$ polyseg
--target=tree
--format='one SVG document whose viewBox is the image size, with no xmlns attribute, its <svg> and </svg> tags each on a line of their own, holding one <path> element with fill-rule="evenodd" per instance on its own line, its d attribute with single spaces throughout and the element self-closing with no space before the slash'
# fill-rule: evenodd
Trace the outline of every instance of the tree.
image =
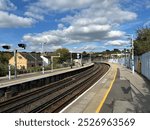
<svg viewBox="0 0 150 130">
<path fill-rule="evenodd" d="M 0 52 L 0 62 L 3 64 L 8 64 L 9 59 L 13 56 L 13 54 L 9 52 Z"/>
<path fill-rule="evenodd" d="M 137 32 L 137 37 L 135 41 L 134 40 L 134 45 L 135 55 L 141 55 L 149 51 L 150 51 L 150 28 L 146 27 L 144 28 L 138 29 Z"/>
<path fill-rule="evenodd" d="M 62 64 L 63 63 L 70 59 L 70 55 L 71 55 L 68 49 L 64 48 L 60 48 L 62 49 L 57 49 L 55 52 L 55 53 L 57 56 L 59 52 L 60 54 L 60 59 L 59 57 L 58 62 Z"/>
<path fill-rule="evenodd" d="M 122 52 L 118 49 L 114 49 L 113 52 L 115 53 L 119 53 Z"/>
</svg>

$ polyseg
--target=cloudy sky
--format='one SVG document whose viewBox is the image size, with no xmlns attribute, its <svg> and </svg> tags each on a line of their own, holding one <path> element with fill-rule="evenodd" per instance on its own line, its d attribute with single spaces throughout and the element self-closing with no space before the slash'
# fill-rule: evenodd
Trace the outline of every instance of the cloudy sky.
<svg viewBox="0 0 150 130">
<path fill-rule="evenodd" d="M 7 44 L 17 48 L 17 44 L 21 42 L 27 44 L 27 51 L 41 51 L 41 45 L 43 42 L 45 51 L 54 51 L 55 49 L 64 47 L 67 48 L 71 51 L 102 51 L 107 49 L 111 50 L 115 48 L 123 49 L 129 46 L 129 41 L 126 35 L 130 34 L 134 34 L 134 37 L 136 37 L 136 30 L 141 27 L 146 26 L 150 26 L 150 0 L 0 0 L 0 45 Z M 4 50 L 1 47 L 0 50 Z"/>
</svg>

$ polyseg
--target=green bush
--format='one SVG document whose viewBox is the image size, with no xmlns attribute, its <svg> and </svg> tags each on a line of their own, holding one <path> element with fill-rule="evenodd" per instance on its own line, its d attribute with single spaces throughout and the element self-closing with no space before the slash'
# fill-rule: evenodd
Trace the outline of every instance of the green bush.
<svg viewBox="0 0 150 130">
<path fill-rule="evenodd" d="M 0 76 L 6 76 L 8 73 L 8 65 L 2 64 L 0 64 Z"/>
</svg>

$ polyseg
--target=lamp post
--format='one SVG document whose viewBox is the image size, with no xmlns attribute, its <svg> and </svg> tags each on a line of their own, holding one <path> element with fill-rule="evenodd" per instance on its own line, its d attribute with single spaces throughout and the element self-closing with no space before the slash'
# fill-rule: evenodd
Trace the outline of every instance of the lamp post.
<svg viewBox="0 0 150 130">
<path fill-rule="evenodd" d="M 11 66 L 12 65 L 8 64 L 8 78 L 10 81 L 11 77 Z M 5 49 L 9 50 L 11 47 L 8 45 L 3 45 L 2 47 Z"/>
<path fill-rule="evenodd" d="M 129 34 L 126 36 L 130 36 L 131 44 L 131 60 L 132 70 L 132 74 L 134 74 L 134 67 L 135 69 L 134 62 L 134 45 L 133 38 L 133 34 Z"/>
<path fill-rule="evenodd" d="M 8 68 L 8 79 L 11 80 L 11 65 L 9 63 Z"/>
<path fill-rule="evenodd" d="M 134 47 L 133 38 L 133 34 L 131 38 L 132 48 L 132 72 L 134 75 Z"/>
<path fill-rule="evenodd" d="M 83 56 L 81 51 L 81 66 L 83 66 Z"/>
<path fill-rule="evenodd" d="M 21 48 L 15 48 L 14 49 L 14 74 L 16 80 L 17 77 L 17 50 L 20 50 L 22 48 L 25 49 L 26 48 L 26 44 L 21 43 L 17 45 Z M 9 50 L 10 49 L 12 48 L 8 45 L 3 45 L 2 47 L 5 49 Z M 9 81 L 11 78 L 10 65 L 9 66 Z"/>
<path fill-rule="evenodd" d="M 44 74 L 45 73 L 44 68 L 44 44 L 47 44 L 45 43 L 40 43 L 42 44 L 42 48 L 41 55 L 43 56 L 42 63 L 42 74 Z"/>
<path fill-rule="evenodd" d="M 124 51 L 125 55 L 125 65 L 127 68 L 127 49 L 126 48 L 124 49 L 125 53 Z"/>
<path fill-rule="evenodd" d="M 83 61 L 82 51 L 81 53 L 77 53 L 77 59 L 81 59 L 81 65 L 82 67 L 82 59 Z M 81 54 L 81 58 L 80 57 Z"/>
</svg>

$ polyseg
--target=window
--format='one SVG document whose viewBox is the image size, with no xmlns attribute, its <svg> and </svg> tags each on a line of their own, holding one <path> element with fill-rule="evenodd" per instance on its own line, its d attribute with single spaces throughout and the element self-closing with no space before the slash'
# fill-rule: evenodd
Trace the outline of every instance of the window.
<svg viewBox="0 0 150 130">
<path fill-rule="evenodd" d="M 20 59 L 22 59 L 22 57 L 20 56 L 17 57 Z"/>
</svg>

